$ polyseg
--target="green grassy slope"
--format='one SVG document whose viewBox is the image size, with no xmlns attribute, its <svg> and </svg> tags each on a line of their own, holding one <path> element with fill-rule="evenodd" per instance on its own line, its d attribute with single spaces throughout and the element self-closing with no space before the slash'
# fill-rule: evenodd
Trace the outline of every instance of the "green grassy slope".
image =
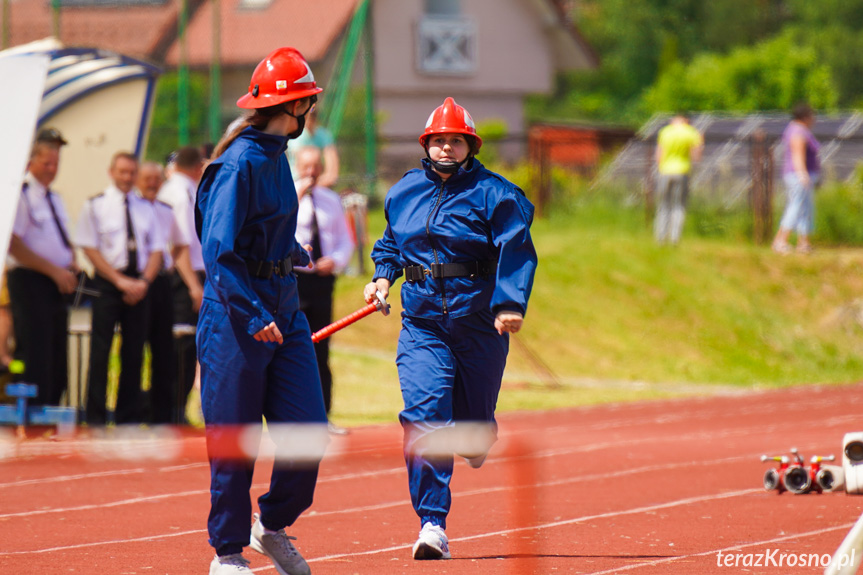
<svg viewBox="0 0 863 575">
<path fill-rule="evenodd" d="M 638 211 L 620 213 L 594 206 L 536 222 L 532 230 L 541 262 L 520 343 L 512 345 L 500 405 L 500 410 L 554 407 L 692 393 L 790 385 L 800 383 L 857 381 L 863 372 L 863 299 L 856 301 L 863 289 L 863 249 L 823 249 L 810 256 L 778 256 L 767 249 L 739 242 L 701 239 L 688 235 L 678 248 L 656 246 Z M 394 359 L 399 319 L 396 312 L 388 318 L 376 314 L 334 335 L 332 362 L 336 378 L 334 420 L 347 424 L 395 420 L 401 404 Z M 361 292 L 368 277 L 342 277 L 337 287 L 336 317 L 340 317 L 362 306 Z M 372 242 L 383 227 L 381 214 L 372 214 Z M 397 313 L 399 300 L 396 289 L 390 300 Z"/>
</svg>

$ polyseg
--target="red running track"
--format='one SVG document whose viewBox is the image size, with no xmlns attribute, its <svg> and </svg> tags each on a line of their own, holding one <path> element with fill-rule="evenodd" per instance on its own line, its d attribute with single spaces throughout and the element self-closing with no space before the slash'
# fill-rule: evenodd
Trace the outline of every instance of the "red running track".
<svg viewBox="0 0 863 575">
<path fill-rule="evenodd" d="M 775 554 L 831 555 L 863 510 L 863 498 L 842 493 L 779 495 L 763 491 L 761 454 L 785 453 L 795 445 L 804 456 L 835 454 L 840 459 L 843 434 L 863 429 L 858 399 L 863 395 L 863 384 L 831 387 L 816 386 L 727 397 L 662 401 L 501 415 L 501 439 L 482 469 L 472 470 L 459 460 L 453 482 L 454 499 L 448 527 L 453 561 L 417 562 L 409 557 L 419 526 L 409 502 L 401 452 L 401 431 L 396 425 L 356 429 L 345 440 L 336 442 L 322 464 L 315 505 L 289 530 L 316 575 L 391 574 L 601 574 L 822 573 L 823 567 L 728 567 L 720 565 L 722 554 Z M 136 446 L 128 459 L 118 459 L 108 444 L 82 440 L 49 441 L 34 437 L 16 446 L 5 443 L 5 458 L 0 461 L 0 574 L 205 575 L 213 553 L 207 543 L 208 475 L 203 439 L 192 431 L 180 440 Z M 252 495 L 262 494 L 269 476 L 270 462 L 261 458 Z M 255 572 L 276 573 L 265 558 L 247 549 Z"/>
</svg>

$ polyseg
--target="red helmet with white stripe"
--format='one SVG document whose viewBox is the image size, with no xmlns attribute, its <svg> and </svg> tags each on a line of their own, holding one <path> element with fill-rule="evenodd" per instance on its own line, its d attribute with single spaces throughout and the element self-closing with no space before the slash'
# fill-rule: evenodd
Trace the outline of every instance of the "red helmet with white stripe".
<svg viewBox="0 0 863 575">
<path fill-rule="evenodd" d="M 477 134 L 475 124 L 471 116 L 464 107 L 458 105 L 452 97 L 447 97 L 443 104 L 434 110 L 428 118 L 423 134 L 419 138 L 419 143 L 425 147 L 428 137 L 434 134 L 461 134 L 472 137 L 476 140 L 476 151 L 482 146 L 482 140 Z"/>
<path fill-rule="evenodd" d="M 300 52 L 290 47 L 283 47 L 275 50 L 257 65 L 252 75 L 249 87 L 249 92 L 237 101 L 239 108 L 254 109 L 264 108 L 315 95 L 324 90 L 317 87 L 314 76 L 308 64 Z"/>
</svg>

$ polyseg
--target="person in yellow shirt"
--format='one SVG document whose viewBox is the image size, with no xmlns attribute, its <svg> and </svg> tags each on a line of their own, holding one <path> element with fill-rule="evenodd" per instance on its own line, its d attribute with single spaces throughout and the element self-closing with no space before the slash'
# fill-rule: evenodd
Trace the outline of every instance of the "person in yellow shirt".
<svg viewBox="0 0 863 575">
<path fill-rule="evenodd" d="M 658 243 L 669 242 L 674 245 L 679 242 L 685 214 L 689 183 L 689 176 L 693 163 L 700 160 L 703 149 L 703 136 L 691 125 L 685 114 L 677 113 L 668 124 L 660 130 L 657 138 L 656 159 L 659 174 L 657 184 L 656 211 L 654 226 L 654 235 Z"/>
</svg>

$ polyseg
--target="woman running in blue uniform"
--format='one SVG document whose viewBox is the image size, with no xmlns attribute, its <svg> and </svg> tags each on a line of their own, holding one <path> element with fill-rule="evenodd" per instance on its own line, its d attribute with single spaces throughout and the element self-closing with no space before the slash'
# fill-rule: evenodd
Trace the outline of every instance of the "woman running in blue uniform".
<svg viewBox="0 0 863 575">
<path fill-rule="evenodd" d="M 260 511 L 251 527 L 252 507 L 250 494 L 255 456 L 239 460 L 220 449 L 244 428 L 256 429 L 258 439 L 263 416 L 271 429 L 281 423 L 319 424 L 325 435 L 327 420 L 309 326 L 299 306 L 293 266 L 309 264 L 309 253 L 295 241 L 298 201 L 285 153 L 288 140 L 301 134 L 306 114 L 313 110 L 319 89 L 304 57 L 292 48 L 279 48 L 266 57 L 253 72 L 248 93 L 238 100 L 237 106 L 251 110 L 238 125 L 220 141 L 199 185 L 195 219 L 202 244 L 207 278 L 198 322 L 197 345 L 201 370 L 201 393 L 211 471 L 211 508 L 208 521 L 209 541 L 217 553 L 210 566 L 210 575 L 251 575 L 251 570 L 241 552 L 247 545 L 270 558 L 281 575 L 309 575 L 309 567 L 284 531 L 311 505 L 317 478 L 318 460 L 301 465 L 279 457 L 281 445 L 276 434 L 276 458 L 268 492 L 257 499 Z"/>
<path fill-rule="evenodd" d="M 453 469 L 453 454 L 432 453 L 427 450 L 432 434 L 455 427 L 457 422 L 487 423 L 490 437 L 482 450 L 464 454 L 471 468 L 481 466 L 496 436 L 495 409 L 509 346 L 509 333 L 520 331 L 538 262 L 529 231 L 534 209 L 521 190 L 503 177 L 486 169 L 475 157 L 482 144 L 470 114 L 450 97 L 431 114 L 419 142 L 427 151 L 421 169 L 410 170 L 388 193 L 384 204 L 388 224 L 382 238 L 376 242 L 371 256 L 376 265 L 373 281 L 364 288 L 365 301 L 372 302 L 378 290 L 386 297 L 392 284 L 404 274 L 402 328 L 398 342 L 397 365 L 404 405 L 400 418 L 405 434 L 405 454 L 412 502 L 422 528 L 412 551 L 415 559 L 450 559 L 445 530 L 451 503 L 450 482 Z"/>
</svg>

